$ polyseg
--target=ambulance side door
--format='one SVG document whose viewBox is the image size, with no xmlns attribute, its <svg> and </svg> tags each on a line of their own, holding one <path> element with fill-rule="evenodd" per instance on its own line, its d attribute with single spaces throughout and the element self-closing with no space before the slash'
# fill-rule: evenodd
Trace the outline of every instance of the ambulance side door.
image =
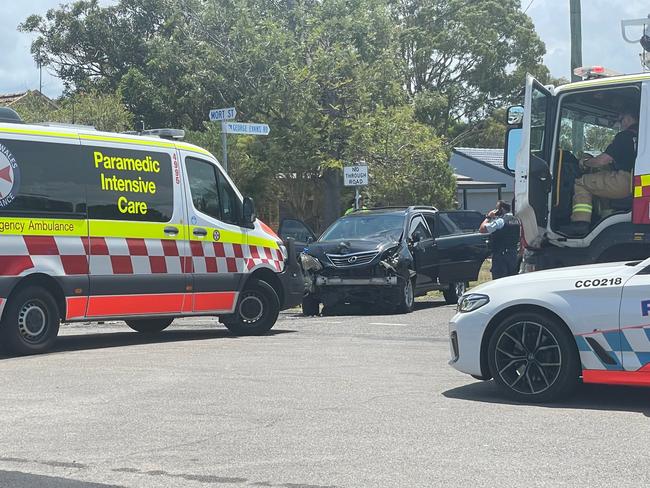
<svg viewBox="0 0 650 488">
<path fill-rule="evenodd" d="M 178 316 L 190 310 L 191 297 L 186 296 L 186 289 L 191 276 L 189 272 L 188 245 L 184 217 L 182 181 L 173 168 L 179 164 L 175 147 L 162 141 L 160 146 L 129 144 L 121 142 L 82 140 L 82 156 L 92 174 L 86 190 L 87 195 L 89 231 L 90 296 L 87 317 L 133 317 Z"/>
<path fill-rule="evenodd" d="M 181 151 L 186 176 L 186 202 L 189 226 L 188 230 L 192 267 L 193 312 L 210 314 L 233 313 L 247 270 L 244 252 L 247 247 L 248 230 L 241 226 L 242 206 L 242 198 L 216 161 L 209 157 L 191 152 Z"/>
</svg>

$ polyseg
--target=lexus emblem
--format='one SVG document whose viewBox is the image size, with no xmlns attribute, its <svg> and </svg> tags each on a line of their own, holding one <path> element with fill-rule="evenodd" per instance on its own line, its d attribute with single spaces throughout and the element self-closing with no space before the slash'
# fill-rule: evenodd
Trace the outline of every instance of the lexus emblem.
<svg viewBox="0 0 650 488">
<path fill-rule="evenodd" d="M 347 261 L 350 264 L 354 264 L 357 260 L 357 256 L 352 256 L 348 258 Z"/>
</svg>

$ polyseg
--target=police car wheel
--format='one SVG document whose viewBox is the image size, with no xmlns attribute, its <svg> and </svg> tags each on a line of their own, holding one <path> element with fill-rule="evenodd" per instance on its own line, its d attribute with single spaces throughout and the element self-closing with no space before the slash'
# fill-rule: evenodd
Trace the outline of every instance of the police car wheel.
<svg viewBox="0 0 650 488">
<path fill-rule="evenodd" d="M 158 319 L 149 319 L 129 320 L 125 323 L 132 329 L 139 332 L 144 333 L 155 333 L 160 332 L 170 326 L 174 319 L 172 318 L 162 318 Z"/>
<path fill-rule="evenodd" d="M 303 315 L 308 316 L 315 316 L 319 315 L 320 309 L 320 303 L 318 299 L 310 295 L 305 295 L 302 300 L 302 311 Z"/>
<path fill-rule="evenodd" d="M 279 314 L 280 308 L 280 304 L 278 296 L 273 287 L 263 280 L 252 280 L 240 294 L 234 314 L 223 321 L 225 326 L 233 333 L 239 335 L 260 335 L 265 333 L 271 329 L 275 323 Z"/>
<path fill-rule="evenodd" d="M 51 294 L 41 287 L 27 287 L 13 294 L 7 303 L 0 329 L 0 345 L 6 353 L 13 355 L 25 355 L 41 353 L 47 351 L 54 343 L 58 334 L 60 322 L 60 314 L 55 300 Z"/>
<path fill-rule="evenodd" d="M 415 279 L 411 279 L 403 278 L 399 287 L 399 295 L 398 300 L 399 300 L 397 309 L 399 313 L 409 313 L 413 311 L 414 307 L 415 299 L 414 284 Z"/>
<path fill-rule="evenodd" d="M 574 339 L 564 326 L 555 319 L 542 314 L 525 312 L 516 314 L 504 320 L 496 329 L 492 335 L 488 346 L 488 362 L 493 378 L 509 397 L 522 402 L 548 402 L 566 397 L 576 386 L 579 373 L 579 359 Z"/>
</svg>

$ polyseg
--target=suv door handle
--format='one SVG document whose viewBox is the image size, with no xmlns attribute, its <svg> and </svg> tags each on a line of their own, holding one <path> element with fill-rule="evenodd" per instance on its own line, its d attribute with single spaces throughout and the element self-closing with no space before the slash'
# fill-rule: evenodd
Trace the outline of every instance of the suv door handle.
<svg viewBox="0 0 650 488">
<path fill-rule="evenodd" d="M 207 230 L 203 228 L 194 228 L 193 230 L 193 234 L 196 236 L 204 237 L 207 236 Z"/>
<path fill-rule="evenodd" d="M 174 236 L 179 234 L 179 230 L 177 227 L 173 226 L 168 226 L 164 228 L 164 233 L 168 235 L 174 235 Z"/>
</svg>

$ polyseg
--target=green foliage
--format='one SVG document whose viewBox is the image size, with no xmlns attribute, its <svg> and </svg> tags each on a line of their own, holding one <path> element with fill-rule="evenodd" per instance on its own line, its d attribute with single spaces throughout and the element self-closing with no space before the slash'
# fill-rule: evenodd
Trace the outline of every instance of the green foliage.
<svg viewBox="0 0 650 488">
<path fill-rule="evenodd" d="M 352 138 L 352 145 L 355 149 L 353 159 L 366 161 L 369 166 L 369 175 L 372 185 L 368 190 L 368 199 L 372 205 L 433 205 L 441 209 L 453 208 L 456 191 L 455 177 L 448 163 L 449 155 L 442 142 L 431 128 L 414 120 L 412 108 L 407 108 L 380 110 L 359 120 L 358 129 Z"/>
<path fill-rule="evenodd" d="M 70 93 L 117 93 L 137 124 L 142 120 L 147 127 L 185 127 L 190 140 L 221 154 L 219 126 L 205 122 L 210 108 L 236 105 L 239 120 L 269 123 L 272 133 L 267 137 L 229 136 L 230 173 L 243 191 L 254 196 L 259 203 L 282 201 L 297 217 L 317 217 L 326 222 L 339 215 L 341 208 L 341 166 L 362 157 L 371 163 L 371 194 L 378 200 L 403 203 L 432 203 L 442 207 L 451 206 L 455 190 L 443 146 L 460 141 L 492 146 L 503 144 L 500 115 L 493 111 L 514 99 L 528 70 L 546 82 L 547 70 L 540 62 L 544 49 L 529 18 L 521 12 L 518 0 L 258 0 L 123 0 L 101 7 L 97 0 L 79 0 L 49 11 L 44 17 L 30 16 L 20 28 L 36 35 L 31 52 L 60 76 Z M 105 126 L 123 126 L 127 122 L 122 115 Z"/>
<path fill-rule="evenodd" d="M 50 115 L 50 120 L 61 122 L 94 126 L 98 130 L 113 132 L 122 132 L 133 129 L 133 116 L 126 108 L 118 94 L 91 92 L 79 92 L 60 101 L 60 108 Z"/>
<path fill-rule="evenodd" d="M 35 93 L 25 97 L 12 106 L 26 123 L 53 122 L 86 125 L 92 126 L 99 130 L 114 132 L 121 132 L 133 129 L 133 117 L 121 101 L 121 97 L 117 94 L 93 92 L 80 92 L 57 100 L 56 105 Z"/>
<path fill-rule="evenodd" d="M 417 101 L 423 97 L 426 103 L 420 103 L 418 116 L 420 120 L 447 131 L 456 121 L 465 120 L 472 122 L 483 119 L 496 107 L 501 106 L 512 100 L 521 88 L 526 72 L 530 72 L 545 82 L 549 72 L 541 63 L 545 48 L 535 32 L 531 19 L 521 12 L 519 0 L 394 0 L 392 4 L 395 22 L 399 25 L 401 52 L 407 63 L 406 86 L 408 91 Z M 431 107 L 425 114 L 421 113 L 427 105 Z"/>
</svg>

